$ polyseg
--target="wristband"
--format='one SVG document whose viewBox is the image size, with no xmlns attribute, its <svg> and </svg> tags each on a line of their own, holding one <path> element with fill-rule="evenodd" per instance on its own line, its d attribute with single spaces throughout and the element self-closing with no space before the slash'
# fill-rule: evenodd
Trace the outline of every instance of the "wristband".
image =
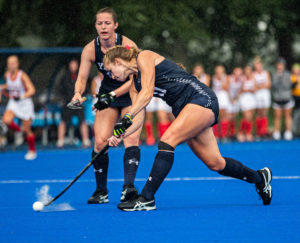
<svg viewBox="0 0 300 243">
<path fill-rule="evenodd" d="M 114 91 L 112 91 L 109 93 L 112 97 L 116 97 L 116 95 Z"/>
</svg>

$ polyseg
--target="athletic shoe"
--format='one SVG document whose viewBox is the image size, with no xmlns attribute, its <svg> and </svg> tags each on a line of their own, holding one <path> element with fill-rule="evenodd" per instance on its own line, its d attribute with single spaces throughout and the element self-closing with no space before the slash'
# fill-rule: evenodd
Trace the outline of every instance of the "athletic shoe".
<svg viewBox="0 0 300 243">
<path fill-rule="evenodd" d="M 60 139 L 58 140 L 57 141 L 56 145 L 58 148 L 62 148 L 64 145 L 64 139 Z"/>
<path fill-rule="evenodd" d="M 288 141 L 292 140 L 293 139 L 293 135 L 291 131 L 286 130 L 284 133 L 284 139 Z"/>
<path fill-rule="evenodd" d="M 136 189 L 133 185 L 127 185 L 123 186 L 123 189 L 121 195 L 120 201 L 123 202 L 127 201 L 132 200 L 138 197 L 138 193 Z"/>
<path fill-rule="evenodd" d="M 96 190 L 93 194 L 88 200 L 88 204 L 101 204 L 108 203 L 109 201 L 108 197 L 108 193 L 105 191 L 101 191 L 103 190 L 96 189 Z"/>
<path fill-rule="evenodd" d="M 25 155 L 24 159 L 25 158 L 27 160 L 33 160 L 37 158 L 37 153 L 34 151 L 28 151 Z"/>
<path fill-rule="evenodd" d="M 92 144 L 90 140 L 88 139 L 86 139 L 82 141 L 82 147 L 85 148 L 91 147 Z"/>
<path fill-rule="evenodd" d="M 123 202 L 118 205 L 118 208 L 123 211 L 146 211 L 155 210 L 156 208 L 155 204 L 155 200 L 147 200 L 141 195 L 136 198 L 137 199 L 126 201 L 128 202 Z"/>
<path fill-rule="evenodd" d="M 262 168 L 264 169 L 258 170 L 258 172 L 262 177 L 262 182 L 259 186 L 257 183 L 256 188 L 256 189 L 262 200 L 264 205 L 268 205 L 271 203 L 272 197 L 272 188 L 270 184 L 272 179 L 272 172 L 270 168 L 266 167 Z"/>
<path fill-rule="evenodd" d="M 22 131 L 18 132 L 15 132 L 14 136 L 14 140 L 15 146 L 19 146 L 23 144 L 24 140 L 23 133 Z"/>
<path fill-rule="evenodd" d="M 274 131 L 273 134 L 273 139 L 276 140 L 280 140 L 281 138 L 281 133 L 278 131 Z"/>
</svg>

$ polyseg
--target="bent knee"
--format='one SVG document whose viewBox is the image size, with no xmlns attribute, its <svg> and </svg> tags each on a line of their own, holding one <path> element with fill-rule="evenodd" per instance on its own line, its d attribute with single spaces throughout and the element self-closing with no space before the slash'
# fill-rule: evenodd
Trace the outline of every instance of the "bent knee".
<svg viewBox="0 0 300 243">
<path fill-rule="evenodd" d="M 125 138 L 124 139 L 124 146 L 126 147 L 135 146 L 139 146 L 139 133 L 138 135 L 134 134 L 131 134 L 131 135 Z"/>
<path fill-rule="evenodd" d="M 106 145 L 107 141 L 108 140 L 101 137 L 97 138 L 95 138 L 94 147 L 95 151 L 99 151 Z"/>
<path fill-rule="evenodd" d="M 208 161 L 205 163 L 208 168 L 213 171 L 222 171 L 225 167 L 226 163 L 224 159 L 221 156 L 219 159 L 219 157 Z"/>
</svg>

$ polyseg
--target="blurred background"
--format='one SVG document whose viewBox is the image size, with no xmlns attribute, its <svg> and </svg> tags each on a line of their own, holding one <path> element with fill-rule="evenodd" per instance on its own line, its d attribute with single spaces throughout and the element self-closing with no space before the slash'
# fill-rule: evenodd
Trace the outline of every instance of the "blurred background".
<svg viewBox="0 0 300 243">
<path fill-rule="evenodd" d="M 0 0 L 0 75 L 1 79 L 0 83 L 4 83 L 3 75 L 5 71 L 7 57 L 12 54 L 17 54 L 20 59 L 21 69 L 28 73 L 37 90 L 34 100 L 36 115 L 36 119 L 33 124 L 37 137 L 38 142 L 45 145 L 53 143 L 57 140 L 56 129 L 60 121 L 60 110 L 59 103 L 55 96 L 55 88 L 57 80 L 72 58 L 80 59 L 81 48 L 97 36 L 94 26 L 95 14 L 99 9 L 108 6 L 113 7 L 118 16 L 119 27 L 117 31 L 135 41 L 140 48 L 153 50 L 177 62 L 184 64 L 188 72 L 192 73 L 194 64 L 200 62 L 203 66 L 206 73 L 213 75 L 215 66 L 224 65 L 227 74 L 231 74 L 235 67 L 252 64 L 255 56 L 260 56 L 266 70 L 274 72 L 276 68 L 276 61 L 279 56 L 286 60 L 286 66 L 289 71 L 293 64 L 300 61 L 300 6 L 299 1 L 268 0 L 264 1 L 230 0 L 201 0 L 169 1 L 165 0 L 137 1 L 123 1 L 119 0 L 109 1 L 84 0 L 80 1 L 70 0 L 60 1 L 38 0 Z M 94 117 L 90 114 L 86 114 L 87 123 L 92 126 Z M 1 100 L 0 115 L 5 111 L 5 98 Z M 98 73 L 94 66 L 90 75 L 91 79 Z M 87 101 L 85 110 L 90 111 L 91 103 Z M 8 138 L 7 144 L 13 143 L 13 138 L 11 134 Z M 73 121 L 74 133 L 76 138 L 76 120 Z M 272 121 L 272 110 L 269 117 Z"/>
</svg>

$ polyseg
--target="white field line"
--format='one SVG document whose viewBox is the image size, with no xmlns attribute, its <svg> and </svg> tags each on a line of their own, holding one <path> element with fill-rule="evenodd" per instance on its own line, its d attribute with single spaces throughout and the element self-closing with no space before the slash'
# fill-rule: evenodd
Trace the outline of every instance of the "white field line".
<svg viewBox="0 0 300 243">
<path fill-rule="evenodd" d="M 72 179 L 40 179 L 36 180 L 0 180 L 0 184 L 29 184 L 33 183 L 34 184 L 55 183 L 68 183 L 72 181 Z M 166 178 L 165 181 L 171 181 L 169 182 L 176 181 L 219 181 L 230 180 L 234 180 L 234 178 L 224 177 L 175 177 L 173 178 Z M 273 180 L 300 180 L 300 176 L 273 176 Z M 117 178 L 115 179 L 108 179 L 108 182 L 123 182 L 123 178 Z M 93 182 L 96 180 L 92 179 L 84 179 L 82 180 L 78 180 L 78 182 L 85 183 Z M 146 181 L 146 178 L 136 178 L 136 181 Z"/>
</svg>

